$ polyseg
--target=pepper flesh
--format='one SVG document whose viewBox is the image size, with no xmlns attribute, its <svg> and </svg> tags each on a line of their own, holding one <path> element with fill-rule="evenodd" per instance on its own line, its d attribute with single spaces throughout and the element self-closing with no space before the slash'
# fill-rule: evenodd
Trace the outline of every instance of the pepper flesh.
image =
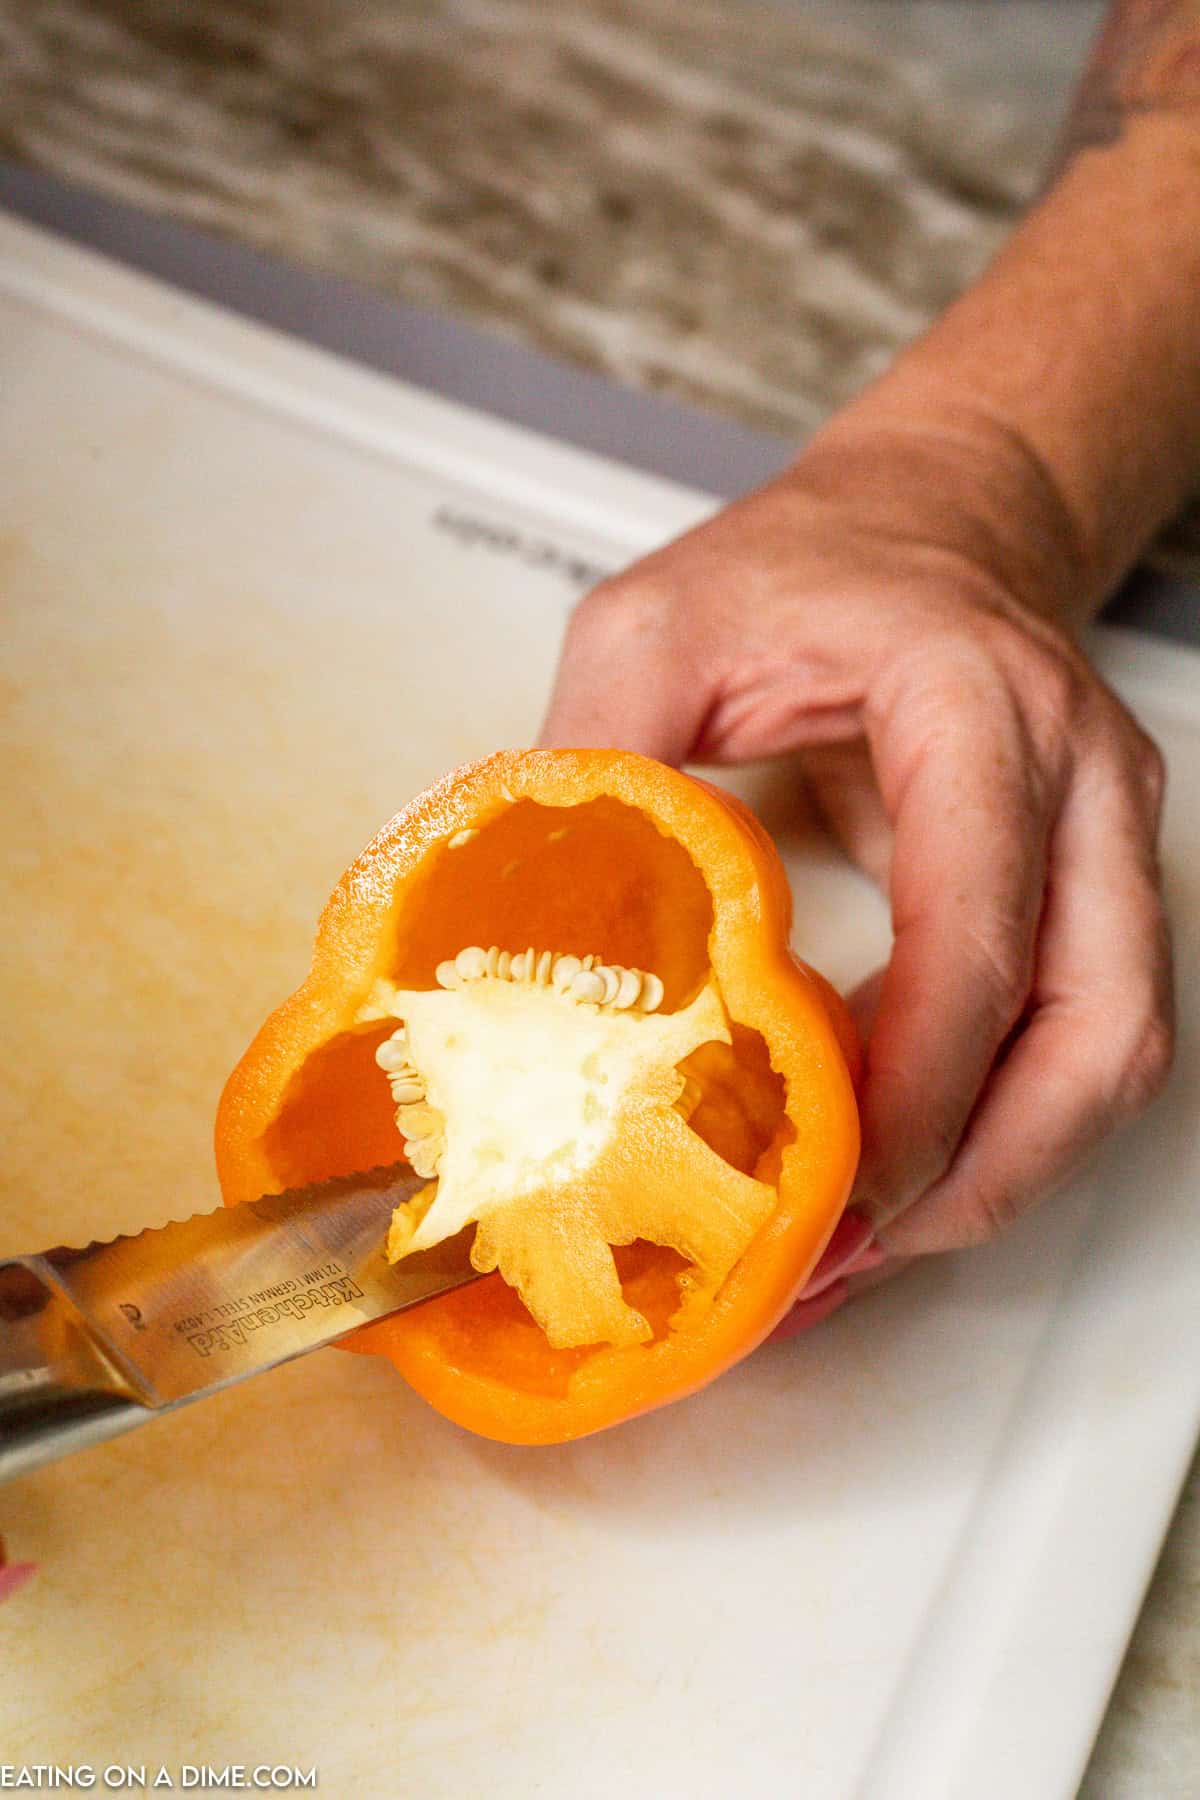
<svg viewBox="0 0 1200 1800">
<path fill-rule="evenodd" d="M 475 1259 L 501 1274 L 355 1333 L 348 1347 L 388 1356 L 427 1400 L 472 1430 L 513 1442 L 551 1442 L 579 1436 L 693 1391 L 756 1345 L 782 1316 L 827 1242 L 848 1193 L 858 1151 L 853 1035 L 837 995 L 787 950 L 791 897 L 774 849 L 753 817 L 726 794 L 641 757 L 608 751 L 507 752 L 449 776 L 393 820 L 343 877 L 323 916 L 309 980 L 264 1026 L 228 1083 L 217 1122 L 218 1167 L 227 1201 L 397 1158 L 389 1072 L 416 1108 L 440 1178 L 393 1240 L 394 1251 L 435 1220 L 476 1216 Z M 493 1006 L 538 1005 L 523 1024 L 524 1055 L 566 1082 L 582 1126 L 584 1037 L 565 1059 L 549 1018 L 591 1030 L 624 1075 L 594 1155 L 558 1186 L 537 1172 L 528 1134 L 539 1106 L 526 1107 L 524 1147 L 500 1131 L 500 1154 L 532 1157 L 525 1180 L 485 1190 L 472 1163 L 487 1135 L 470 1112 L 470 1082 L 455 1099 L 453 1130 L 437 1104 L 454 1085 L 452 1058 L 435 1079 L 428 1070 L 430 1032 L 454 1036 L 446 1005 L 473 989 Z M 492 942 L 523 969 L 529 943 L 592 951 L 604 969 L 641 971 L 661 988 L 658 1014 L 624 1017 L 598 997 L 575 1004 L 543 985 L 483 978 L 446 992 L 437 977 L 468 945 Z M 491 1057 L 492 1123 L 510 1125 L 525 1096 Z M 633 1031 L 662 1034 L 654 1054 L 628 1059 Z M 388 1072 L 375 1064 L 403 1016 L 406 1034 Z"/>
</svg>

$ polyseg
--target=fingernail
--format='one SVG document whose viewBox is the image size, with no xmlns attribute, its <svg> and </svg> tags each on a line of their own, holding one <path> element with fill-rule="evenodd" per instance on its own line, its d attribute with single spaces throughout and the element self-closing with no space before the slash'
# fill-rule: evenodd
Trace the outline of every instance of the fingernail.
<svg viewBox="0 0 1200 1800">
<path fill-rule="evenodd" d="M 768 1336 L 767 1342 L 785 1341 L 819 1324 L 842 1306 L 849 1297 L 850 1291 L 847 1281 L 835 1281 L 814 1298 L 801 1297 Z"/>
<path fill-rule="evenodd" d="M 18 1590 L 36 1571 L 36 1564 L 26 1562 L 24 1563 L 11 1563 L 0 1566 L 0 1603 L 8 1598 Z"/>
<path fill-rule="evenodd" d="M 879 1266 L 885 1259 L 885 1253 L 875 1241 L 873 1227 L 864 1215 L 854 1207 L 843 1213 L 825 1250 L 799 1297 L 801 1301 L 813 1300 L 836 1281 L 852 1273 Z"/>
</svg>

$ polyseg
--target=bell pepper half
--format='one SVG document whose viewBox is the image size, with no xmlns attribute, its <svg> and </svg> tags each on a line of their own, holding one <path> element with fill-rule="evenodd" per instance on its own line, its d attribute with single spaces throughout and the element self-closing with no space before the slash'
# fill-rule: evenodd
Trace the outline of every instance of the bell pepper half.
<svg viewBox="0 0 1200 1800">
<path fill-rule="evenodd" d="M 343 875 L 321 917 L 310 975 L 261 1029 L 225 1087 L 215 1129 L 218 1171 L 226 1203 L 406 1158 L 427 1184 L 395 1214 L 386 1249 L 393 1259 L 473 1227 L 472 1261 L 488 1278 L 355 1332 L 346 1347 L 387 1357 L 434 1407 L 475 1433 L 518 1444 L 563 1442 L 624 1420 L 701 1388 L 770 1333 L 819 1259 L 846 1201 L 858 1158 L 857 1043 L 842 1001 L 825 981 L 788 951 L 792 896 L 774 846 L 748 809 L 719 789 L 632 753 L 590 750 L 502 752 L 449 775 L 395 816 Z"/>
</svg>

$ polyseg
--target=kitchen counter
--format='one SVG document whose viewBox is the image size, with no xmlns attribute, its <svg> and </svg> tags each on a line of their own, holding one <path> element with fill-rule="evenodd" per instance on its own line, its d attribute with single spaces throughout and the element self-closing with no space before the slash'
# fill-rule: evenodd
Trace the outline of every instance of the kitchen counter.
<svg viewBox="0 0 1200 1800">
<path fill-rule="evenodd" d="M 551 13 L 535 0 L 362 0 L 351 10 L 327 0 L 143 4 L 135 14 L 115 0 L 0 0 L 0 151 L 205 229 L 401 298 L 444 310 L 627 384 L 665 394 L 757 430 L 799 439 L 864 382 L 983 265 L 1035 188 L 1098 6 L 1054 4 L 884 6 L 881 0 L 771 7 L 705 0 L 561 0 Z M 1193 1470 L 1082 1790 L 1084 1800 L 1191 1800 L 1200 1763 L 1200 1473 Z"/>
</svg>

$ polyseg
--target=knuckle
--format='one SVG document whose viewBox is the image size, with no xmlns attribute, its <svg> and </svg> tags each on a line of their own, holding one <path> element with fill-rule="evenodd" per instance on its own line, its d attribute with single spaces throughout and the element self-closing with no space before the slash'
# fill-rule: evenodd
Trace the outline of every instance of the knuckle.
<svg viewBox="0 0 1200 1800">
<path fill-rule="evenodd" d="M 925 1121 L 923 1152 L 920 1162 L 921 1185 L 928 1188 L 946 1177 L 951 1167 L 962 1137 L 963 1120 L 938 1112 Z"/>
<path fill-rule="evenodd" d="M 1127 1118 L 1137 1117 L 1158 1097 L 1167 1084 L 1174 1063 L 1175 1043 L 1174 1023 L 1170 1007 L 1155 1002 L 1138 1012 L 1128 1032 L 1119 1063 L 1117 1078 L 1117 1108 Z"/>
<path fill-rule="evenodd" d="M 1016 676 L 1020 691 L 1025 695 L 1027 712 L 1035 740 L 1044 752 L 1052 752 L 1057 757 L 1074 736 L 1086 708 L 1093 683 L 1066 646 L 1058 653 L 1040 645 L 1030 644 L 1018 664 Z"/>
<path fill-rule="evenodd" d="M 1079 672 L 1068 659 L 1046 659 L 1043 665 L 1037 691 L 1043 719 L 1048 722 L 1057 737 L 1064 738 L 1072 734 L 1085 707 L 1085 683 Z"/>
<path fill-rule="evenodd" d="M 1157 743 L 1139 726 L 1134 725 L 1134 764 L 1136 776 L 1145 802 L 1151 814 L 1156 820 L 1161 810 L 1165 794 L 1167 774 L 1165 758 Z"/>
<path fill-rule="evenodd" d="M 991 652 L 1004 677 L 1032 747 L 1052 769 L 1063 763 L 1069 746 L 1100 689 L 1099 681 L 1087 660 L 1057 627 L 1023 614 L 1018 618 L 1008 612 L 990 621 L 989 638 Z"/>
<path fill-rule="evenodd" d="M 977 983 L 990 998 L 992 1010 L 1001 1026 L 1006 1029 L 1014 1023 L 1028 999 L 1033 979 L 1034 944 L 1031 920 L 997 917 L 985 924 L 977 924 L 970 929 L 969 940 L 973 951 Z"/>
<path fill-rule="evenodd" d="M 1049 628 L 1034 630 L 1029 621 L 999 614 L 977 622 L 970 642 L 958 638 L 938 656 L 936 673 L 950 690 L 953 710 L 960 710 L 967 698 L 981 727 L 1006 748 L 1013 764 L 1012 785 L 1025 785 L 1037 805 L 1049 804 L 1062 785 L 1081 724 L 1099 688 L 1084 658 Z"/>
<path fill-rule="evenodd" d="M 964 1248 L 991 1243 L 1011 1229 L 1021 1215 L 1023 1208 L 1017 1195 L 1007 1188 L 985 1189 L 976 1194 L 964 1220 Z"/>
<path fill-rule="evenodd" d="M 572 616 L 571 630 L 577 637 L 600 638 L 609 643 L 626 643 L 662 626 L 672 611 L 672 597 L 660 583 L 617 575 L 604 581 L 589 591 L 578 603 Z"/>
</svg>

